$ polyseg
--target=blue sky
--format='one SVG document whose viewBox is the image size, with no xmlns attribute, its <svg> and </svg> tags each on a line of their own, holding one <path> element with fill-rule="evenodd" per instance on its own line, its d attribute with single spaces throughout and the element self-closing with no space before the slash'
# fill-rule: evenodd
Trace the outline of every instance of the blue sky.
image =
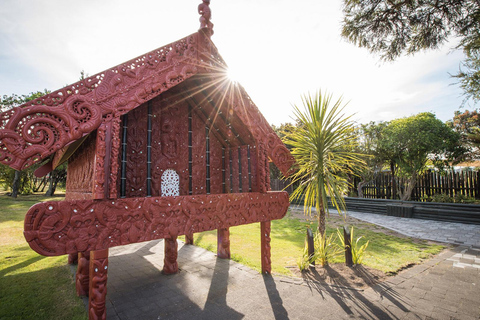
<svg viewBox="0 0 480 320">
<path fill-rule="evenodd" d="M 211 37 L 236 78 L 244 87 L 270 123 L 278 124 L 292 121 L 292 104 L 301 104 L 301 95 L 321 89 L 350 101 L 345 111 L 349 114 L 355 113 L 354 119 L 359 122 L 390 120 L 426 111 L 433 112 L 442 120 L 450 120 L 462 101 L 462 92 L 449 75 L 456 73 L 463 56 L 460 51 L 451 51 L 454 43 L 447 44 L 439 50 L 419 53 L 412 57 L 403 57 L 392 63 L 382 63 L 373 55 L 348 43 L 340 37 L 342 13 L 340 1 L 299 0 L 295 1 L 273 0 L 252 1 L 211 0 L 215 35 Z M 81 69 L 91 75 L 101 71 L 197 31 L 199 27 L 197 7 L 201 0 L 138 0 L 134 2 L 123 0 L 86 0 L 79 2 L 59 0 L 2 0 L 0 11 L 0 95 L 23 94 L 44 89 L 55 90 L 78 80 Z"/>
</svg>

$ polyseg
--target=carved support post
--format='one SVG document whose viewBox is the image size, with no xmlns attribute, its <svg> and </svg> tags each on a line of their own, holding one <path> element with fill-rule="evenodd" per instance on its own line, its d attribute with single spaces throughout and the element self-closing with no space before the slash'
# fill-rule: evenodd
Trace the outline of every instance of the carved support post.
<svg viewBox="0 0 480 320">
<path fill-rule="evenodd" d="M 193 233 L 190 233 L 185 235 L 185 244 L 188 245 L 192 245 L 194 244 L 194 240 Z"/>
<path fill-rule="evenodd" d="M 262 222 L 260 223 L 261 229 L 261 259 L 262 273 L 269 274 L 271 273 L 271 252 L 270 241 L 271 221 L 265 221 L 267 222 Z"/>
<path fill-rule="evenodd" d="M 230 259 L 231 256 L 230 251 L 229 229 L 230 228 L 223 228 L 221 229 L 217 229 L 217 257 L 224 259 Z"/>
<path fill-rule="evenodd" d="M 78 262 L 76 276 L 76 290 L 78 296 L 88 296 L 89 290 L 89 274 L 90 256 L 90 252 L 78 252 Z"/>
<path fill-rule="evenodd" d="M 68 264 L 76 264 L 78 261 L 78 253 L 72 253 L 68 255 Z"/>
<path fill-rule="evenodd" d="M 178 244 L 177 243 L 177 237 L 173 237 L 169 238 L 165 238 L 164 241 L 165 247 L 164 252 L 165 252 L 163 272 L 165 274 L 174 274 L 178 272 L 177 253 Z"/>
<path fill-rule="evenodd" d="M 107 280 L 108 258 L 108 249 L 102 249 L 104 250 L 92 251 L 90 255 L 90 274 L 89 297 L 89 319 L 92 320 L 102 319 L 102 320 L 106 319 L 106 308 Z"/>
</svg>

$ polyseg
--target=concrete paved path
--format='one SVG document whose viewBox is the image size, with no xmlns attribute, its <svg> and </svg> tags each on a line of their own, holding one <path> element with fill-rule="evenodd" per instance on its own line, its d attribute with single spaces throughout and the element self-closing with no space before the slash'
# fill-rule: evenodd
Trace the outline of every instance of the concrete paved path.
<svg viewBox="0 0 480 320">
<path fill-rule="evenodd" d="M 332 285 L 328 286 L 320 283 L 279 276 L 264 276 L 236 262 L 216 258 L 215 254 L 198 247 L 179 244 L 178 262 L 181 270 L 178 274 L 168 276 L 161 274 L 163 263 L 163 240 L 112 248 L 110 254 L 107 302 L 107 319 L 300 319 L 476 319 L 480 319 L 480 248 L 461 246 L 446 251 L 423 264 L 409 269 L 372 288 L 363 291 Z M 402 232 L 401 224 L 424 223 L 407 218 L 399 222 L 389 221 L 391 217 L 381 216 L 387 219 L 375 222 L 387 227 L 389 223 L 395 224 L 396 231 Z M 478 241 L 478 229 L 473 229 L 473 237 Z M 456 227 L 469 229 L 467 224 Z M 455 234 L 461 233 L 454 229 Z"/>
<path fill-rule="evenodd" d="M 375 214 L 349 211 L 348 215 L 367 222 L 382 226 L 408 236 L 417 238 L 458 245 L 471 246 L 480 249 L 480 225 L 426 220 L 420 219 L 404 218 Z"/>
</svg>

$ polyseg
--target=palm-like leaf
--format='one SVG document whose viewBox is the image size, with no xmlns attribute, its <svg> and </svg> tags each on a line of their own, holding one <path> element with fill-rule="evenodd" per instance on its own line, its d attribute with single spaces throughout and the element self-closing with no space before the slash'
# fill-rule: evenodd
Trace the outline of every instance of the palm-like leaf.
<svg viewBox="0 0 480 320">
<path fill-rule="evenodd" d="M 314 97 L 307 95 L 302 98 L 304 110 L 294 105 L 294 113 L 299 124 L 295 131 L 286 137 L 285 142 L 293 146 L 292 153 L 297 162 L 297 171 L 292 177 L 293 183 L 299 181 L 299 186 L 291 195 L 291 201 L 304 197 L 304 205 L 307 214 L 311 215 L 311 207 L 316 207 L 319 223 L 319 232 L 324 235 L 325 227 L 325 213 L 328 213 L 327 196 L 331 197 L 332 202 L 339 212 L 345 211 L 345 205 L 343 194 L 348 185 L 345 173 L 351 173 L 352 166 L 363 164 L 359 154 L 353 151 L 356 144 L 356 140 L 353 134 L 353 123 L 349 116 L 345 116 L 343 112 L 345 105 L 342 105 L 342 98 L 332 103 L 332 94 L 323 95 L 320 90 Z"/>
</svg>

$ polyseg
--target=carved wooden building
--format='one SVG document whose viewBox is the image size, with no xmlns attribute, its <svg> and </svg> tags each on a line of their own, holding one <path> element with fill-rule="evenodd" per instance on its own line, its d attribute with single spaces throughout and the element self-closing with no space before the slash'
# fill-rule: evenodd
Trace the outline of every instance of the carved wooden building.
<svg viewBox="0 0 480 320">
<path fill-rule="evenodd" d="M 77 290 L 79 294 L 89 294 L 89 318 L 105 318 L 105 302 L 108 256 L 108 247 L 165 238 L 165 273 L 177 272 L 177 236 L 186 235 L 187 242 L 192 242 L 194 232 L 218 229 L 218 257 L 230 258 L 228 227 L 255 222 L 261 222 L 261 255 L 263 272 L 270 272 L 270 221 L 284 217 L 289 204 L 286 192 L 269 192 L 269 161 L 273 162 L 286 175 L 293 164 L 293 158 L 241 86 L 227 79 L 227 67 L 211 40 L 211 22 L 204 22 L 198 32 L 1 114 L 0 145 L 0 161 L 19 171 L 41 161 L 45 164 L 37 172 L 45 174 L 68 160 L 66 201 L 40 203 L 33 206 L 25 217 L 25 236 L 32 249 L 43 255 L 50 256 L 69 254 L 73 257 L 78 254 Z"/>
</svg>

